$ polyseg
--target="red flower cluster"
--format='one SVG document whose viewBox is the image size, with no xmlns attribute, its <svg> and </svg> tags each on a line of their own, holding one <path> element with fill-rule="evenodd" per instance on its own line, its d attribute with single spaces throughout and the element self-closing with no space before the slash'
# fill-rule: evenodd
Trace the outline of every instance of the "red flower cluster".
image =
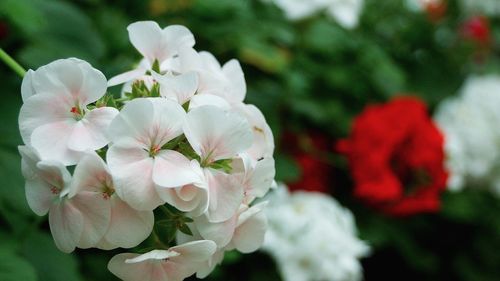
<svg viewBox="0 0 500 281">
<path fill-rule="evenodd" d="M 475 42 L 481 46 L 489 46 L 491 42 L 491 36 L 490 31 L 489 22 L 487 18 L 482 16 L 475 16 L 470 18 L 465 22 L 463 24 L 461 28 L 461 32 L 463 37 L 468 40 Z"/>
<path fill-rule="evenodd" d="M 440 207 L 439 193 L 446 188 L 447 173 L 444 167 L 444 138 L 427 113 L 426 107 L 419 99 L 408 97 L 400 97 L 386 104 L 369 106 L 355 119 L 351 135 L 348 139 L 338 143 L 337 149 L 348 157 L 350 168 L 355 184 L 354 195 L 389 214 L 396 215 L 408 215 L 423 212 L 436 212 Z"/>
<path fill-rule="evenodd" d="M 291 191 L 298 190 L 314 191 L 319 192 L 328 193 L 330 182 L 329 166 L 322 157 L 324 156 L 330 145 L 326 137 L 318 134 L 302 135 L 285 134 L 284 139 L 284 145 L 285 149 L 293 158 L 301 169 L 301 175 L 295 182 L 286 182 Z"/>
</svg>

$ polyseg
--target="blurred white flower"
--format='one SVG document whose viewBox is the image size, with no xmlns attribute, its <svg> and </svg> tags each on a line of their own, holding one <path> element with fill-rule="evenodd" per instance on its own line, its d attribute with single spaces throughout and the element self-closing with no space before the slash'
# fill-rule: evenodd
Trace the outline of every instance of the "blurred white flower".
<svg viewBox="0 0 500 281">
<path fill-rule="evenodd" d="M 454 97 L 444 101 L 439 107 L 435 115 L 435 119 L 439 126 L 444 131 L 446 142 L 447 164 L 450 174 L 448 185 L 450 190 L 459 190 L 469 183 L 491 186 L 494 192 L 500 195 L 500 179 L 497 175 L 500 168 L 500 130 L 497 126 L 500 122 L 500 112 L 497 107 L 500 102 L 500 76 L 496 75 L 470 77 L 460 91 L 460 96 Z"/>
<path fill-rule="evenodd" d="M 352 213 L 338 204 L 334 199 L 324 194 L 308 192 L 297 192 L 289 194 L 286 187 L 281 187 L 268 197 L 269 203 L 265 211 L 268 217 L 269 226 L 262 249 L 270 254 L 275 259 L 284 280 L 289 281 L 307 281 L 322 280 L 343 281 L 360 280 L 362 276 L 362 269 L 358 259 L 368 255 L 369 247 L 362 241 L 357 238 L 356 227 Z"/>
<path fill-rule="evenodd" d="M 269 0 L 282 9 L 290 20 L 299 20 L 313 16 L 313 15 L 326 10 L 327 14 L 337 21 L 342 27 L 349 29 L 353 28 L 357 26 L 363 5 L 363 0 Z"/>
<path fill-rule="evenodd" d="M 25 144 L 33 146 L 44 160 L 52 160 L 60 162 L 65 165 L 73 165 L 77 163 L 83 152 L 87 150 L 97 150 L 107 145 L 109 141 L 106 132 L 111 121 L 118 113 L 117 109 L 109 107 L 102 107 L 88 110 L 87 106 L 101 98 L 107 92 L 106 79 L 102 73 L 86 62 L 75 58 L 57 60 L 34 71 L 29 71 L 23 82 L 22 93 L 24 103 L 20 110 L 19 121 L 20 132 Z"/>
<path fill-rule="evenodd" d="M 463 9 L 464 9 L 467 14 L 482 14 L 492 16 L 500 16 L 500 1 L 496 0 L 461 0 L 461 4 Z"/>
</svg>

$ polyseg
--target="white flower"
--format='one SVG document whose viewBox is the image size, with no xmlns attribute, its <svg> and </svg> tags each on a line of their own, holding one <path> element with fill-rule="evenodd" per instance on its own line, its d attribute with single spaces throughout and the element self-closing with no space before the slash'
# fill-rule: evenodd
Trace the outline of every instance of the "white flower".
<svg viewBox="0 0 500 281">
<path fill-rule="evenodd" d="M 310 17 L 321 11 L 326 10 L 328 15 L 335 19 L 339 24 L 345 28 L 351 29 L 357 26 L 359 18 L 363 5 L 363 0 L 272 0 L 278 7 L 282 9 L 290 20 L 299 20 Z"/>
<path fill-rule="evenodd" d="M 148 98 L 146 99 L 136 99 L 127 103 L 112 123 L 110 127 L 110 135 L 113 142 L 107 153 L 107 160 L 111 173 L 115 180 L 116 191 L 121 198 L 134 208 L 138 210 L 152 210 L 165 202 L 158 196 L 157 187 L 172 188 L 190 184 L 198 180 L 197 176 L 193 171 L 190 161 L 187 157 L 177 151 L 161 148 L 168 142 L 182 134 L 182 127 L 185 120 L 185 111 L 178 103 L 162 98 Z"/>
<path fill-rule="evenodd" d="M 112 86 L 116 85 L 139 78 L 144 75 L 146 71 L 151 70 L 155 61 L 157 61 L 162 72 L 171 69 L 175 69 L 175 59 L 180 49 L 194 46 L 195 42 L 194 36 L 186 27 L 179 25 L 171 25 L 161 29 L 157 23 L 152 21 L 140 21 L 130 24 L 127 28 L 131 42 L 138 51 L 143 55 L 144 59 L 137 68 L 114 77 L 109 80 L 108 85 Z"/>
<path fill-rule="evenodd" d="M 153 77 L 157 80 L 160 85 L 160 92 L 161 96 L 171 99 L 182 105 L 187 102 L 193 97 L 196 92 L 198 88 L 198 75 L 194 72 L 188 72 L 183 74 L 177 75 L 173 75 L 169 73 L 162 75 L 154 72 Z"/>
<path fill-rule="evenodd" d="M 263 197 L 269 190 L 273 184 L 275 173 L 275 164 L 273 158 L 263 158 L 257 161 L 248 156 L 246 153 L 242 153 L 239 158 L 233 161 L 233 173 L 240 173 L 242 183 L 245 193 L 245 203 L 249 204 L 256 198 Z"/>
<path fill-rule="evenodd" d="M 141 280 L 154 281 L 181 281 L 193 274 L 215 253 L 216 246 L 213 241 L 202 240 L 190 242 L 164 250 L 154 250 L 141 255 L 125 253 L 116 255 L 109 261 L 108 268 L 115 275 L 125 281 L 137 281 Z"/>
<path fill-rule="evenodd" d="M 262 249 L 270 254 L 276 260 L 281 273 L 284 280 L 304 281 L 315 280 L 339 280 L 343 281 L 360 280 L 362 276 L 362 270 L 358 259 L 367 255 L 369 249 L 367 245 L 356 237 L 356 229 L 352 213 L 338 204 L 334 199 L 326 195 L 318 193 L 297 192 L 290 195 L 286 188 L 282 187 L 269 197 L 270 202 L 266 210 L 269 222 L 269 227 Z"/>
<path fill-rule="evenodd" d="M 61 251 L 69 253 L 73 251 L 75 247 L 84 248 L 94 247 L 104 235 L 108 226 L 110 215 L 110 211 L 101 193 L 90 190 L 79 190 L 77 194 L 70 189 L 71 176 L 67 170 L 62 164 L 52 161 L 42 161 L 35 151 L 25 146 L 20 146 L 19 151 L 22 156 L 22 170 L 26 180 L 25 190 L 28 203 L 31 208 L 36 214 L 41 216 L 49 213 L 49 224 L 56 245 Z"/>
<path fill-rule="evenodd" d="M 101 72 L 93 68 L 86 62 L 73 58 L 55 61 L 34 71 L 30 71 L 23 82 L 22 93 L 24 101 L 19 117 L 19 126 L 24 143 L 33 146 L 43 159 L 58 161 L 66 165 L 72 165 L 77 163 L 83 152 L 87 150 L 96 150 L 105 146 L 109 141 L 106 135 L 107 129 L 111 121 L 118 113 L 117 109 L 106 107 L 97 108 L 90 110 L 86 106 L 96 101 L 106 93 L 106 79 Z"/>
<path fill-rule="evenodd" d="M 447 159 L 447 166 L 450 172 L 450 178 L 448 184 L 450 190 L 460 190 L 467 184 L 485 185 L 491 187 L 495 193 L 500 194 L 500 189 L 496 188 L 500 184 L 500 180 L 496 175 L 500 165 L 500 130 L 496 128 L 500 120 L 500 113 L 496 107 L 500 100 L 500 76 L 494 75 L 479 77 L 470 77 L 466 82 L 461 91 L 461 95 L 445 101 L 440 105 L 434 118 L 445 135 Z"/>
<path fill-rule="evenodd" d="M 107 227 L 106 231 L 99 241 L 97 247 L 105 249 L 112 249 L 117 247 L 128 248 L 135 247 L 149 236 L 153 228 L 154 218 L 152 211 L 138 211 L 132 208 L 126 203 L 119 198 L 115 192 L 114 184 L 108 168 L 105 163 L 99 156 L 94 153 L 87 153 L 78 164 L 74 172 L 73 180 L 69 196 L 71 197 L 75 195 L 84 193 L 95 194 L 96 199 L 104 203 L 101 212 L 106 215 L 101 217 L 106 220 Z M 88 210 L 81 210 L 90 213 L 98 211 L 95 207 Z"/>
<path fill-rule="evenodd" d="M 188 141 L 195 152 L 200 158 L 201 164 L 203 168 L 209 193 L 209 206 L 206 214 L 211 222 L 219 222 L 224 221 L 232 217 L 240 205 L 243 199 L 243 186 L 237 182 L 236 177 L 226 174 L 212 168 L 208 168 L 210 164 L 220 160 L 232 159 L 249 147 L 252 142 L 252 134 L 248 122 L 238 114 L 225 111 L 217 107 L 208 105 L 195 108 L 188 112 L 184 126 L 184 133 Z"/>
</svg>

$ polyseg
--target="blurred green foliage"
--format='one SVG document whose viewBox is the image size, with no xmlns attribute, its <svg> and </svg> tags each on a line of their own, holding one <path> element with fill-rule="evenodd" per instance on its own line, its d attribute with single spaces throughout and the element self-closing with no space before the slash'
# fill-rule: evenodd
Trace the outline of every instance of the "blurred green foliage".
<svg viewBox="0 0 500 281">
<path fill-rule="evenodd" d="M 498 40 L 478 59 L 474 46 L 461 40 L 458 30 L 465 18 L 456 1 L 448 1 L 448 15 L 439 22 L 431 22 L 425 14 L 408 11 L 402 1 L 366 0 L 360 24 L 355 30 L 345 30 L 330 19 L 320 16 L 293 23 L 288 21 L 277 7 L 254 0 L 134 0 L 130 1 L 102 0 L 1 0 L 0 5 L 0 23 L 7 27 L 7 34 L 0 39 L 0 45 L 28 68 L 36 68 L 58 58 L 77 57 L 84 59 L 103 71 L 108 78 L 131 68 L 140 58 L 128 41 L 126 26 L 136 20 L 152 19 L 164 26 L 170 24 L 184 24 L 192 30 L 197 40 L 196 49 L 209 51 L 222 61 L 237 58 L 242 62 L 248 85 L 247 102 L 256 104 L 264 113 L 275 134 L 277 146 L 276 156 L 277 180 L 294 180 L 300 173 L 299 167 L 281 149 L 281 137 L 284 131 L 300 132 L 319 131 L 334 139 L 346 137 L 353 118 L 368 103 L 381 102 L 401 93 L 414 93 L 426 101 L 431 109 L 444 98 L 455 93 L 468 73 L 497 71 L 500 67 Z M 366 280 L 497 280 L 500 275 L 500 218 L 500 201 L 482 190 L 443 195 L 443 210 L 439 214 L 418 216 L 404 220 L 385 217 L 364 206 L 350 196 L 350 180 L 345 166 L 341 160 L 336 167 L 334 196 L 355 212 L 361 237 L 373 245 L 373 256 L 364 261 Z M 116 251 L 79 250 L 69 255 L 59 252 L 53 244 L 46 219 L 33 214 L 26 204 L 17 148 L 22 142 L 18 133 L 17 116 L 21 105 L 20 90 L 21 79 L 1 64 L 0 71 L 2 94 L 0 110 L 0 280 L 38 280 L 43 281 L 114 280 L 106 268 L 107 261 Z M 277 280 L 278 276 L 272 260 L 262 254 L 244 255 L 231 254 L 208 280 Z M 500 38 L 500 22 L 491 20 L 493 38 Z"/>
</svg>

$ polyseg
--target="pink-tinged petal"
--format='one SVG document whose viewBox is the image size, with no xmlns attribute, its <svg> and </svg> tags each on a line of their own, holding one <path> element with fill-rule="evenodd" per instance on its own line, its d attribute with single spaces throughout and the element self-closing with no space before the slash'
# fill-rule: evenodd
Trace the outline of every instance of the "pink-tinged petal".
<svg viewBox="0 0 500 281">
<path fill-rule="evenodd" d="M 138 211 L 132 208 L 118 197 L 113 196 L 111 199 L 112 204 L 111 213 L 111 221 L 107 232 L 105 235 L 105 240 L 116 247 L 129 248 L 135 247 L 147 238 L 150 234 L 153 228 L 154 222 L 154 216 L 152 211 Z"/>
<path fill-rule="evenodd" d="M 231 86 L 230 88 L 231 90 L 227 96 L 231 102 L 241 102 L 245 99 L 246 91 L 246 84 L 244 74 L 240 64 L 237 60 L 233 59 L 224 64 L 222 71 L 227 79 Z"/>
<path fill-rule="evenodd" d="M 152 102 L 147 99 L 134 99 L 126 104 L 122 109 L 118 115 L 114 118 L 109 127 L 109 136 L 112 142 L 124 142 L 122 141 L 141 143 L 149 145 L 149 141 L 148 136 L 149 132 L 149 128 L 153 126 L 154 110 Z"/>
<path fill-rule="evenodd" d="M 231 240 L 236 227 L 237 221 L 237 213 L 234 216 L 224 222 L 216 223 L 209 222 L 208 218 L 206 216 L 202 216 L 194 218 L 194 223 L 198 231 L 203 238 L 209 240 L 214 241 L 219 249 L 225 247 Z"/>
<path fill-rule="evenodd" d="M 105 76 L 98 70 L 94 68 L 87 62 L 74 58 L 57 60 L 36 70 L 33 80 L 34 88 L 38 94 L 52 93 L 61 96 L 71 97 L 73 101 L 77 101 L 82 105 L 86 105 L 97 100 L 105 94 L 107 86 Z"/>
<path fill-rule="evenodd" d="M 198 87 L 198 75 L 194 72 L 188 72 L 183 74 L 175 76 L 167 74 L 168 75 L 160 75 L 154 72 L 153 75 L 160 84 L 160 90 L 161 96 L 171 99 L 182 105 L 191 99 L 191 98 L 195 93 Z"/>
<path fill-rule="evenodd" d="M 243 186 L 237 177 L 223 173 L 213 169 L 207 169 L 204 171 L 208 181 L 209 193 L 209 207 L 207 212 L 208 220 L 214 223 L 226 221 L 236 214 L 239 207 L 243 200 L 244 194 Z"/>
<path fill-rule="evenodd" d="M 149 129 L 149 135 L 151 139 L 155 140 L 155 145 L 163 146 L 165 143 L 182 134 L 182 127 L 185 120 L 186 113 L 185 112 L 181 105 L 174 101 L 161 98 L 149 98 L 148 100 L 153 104 L 154 110 L 154 118 L 153 125 Z"/>
<path fill-rule="evenodd" d="M 116 192 L 118 196 L 130 205 L 134 209 L 145 211 L 149 211 L 164 203 L 158 195 L 155 189 L 155 185 L 152 179 L 154 160 L 149 157 L 148 153 L 139 147 L 123 147 L 116 145 L 112 145 L 107 152 L 107 157 L 108 166 L 114 179 Z"/>
<path fill-rule="evenodd" d="M 207 105 L 215 106 L 222 109 L 227 111 L 231 109 L 231 105 L 224 99 L 222 97 L 210 94 L 200 94 L 192 97 L 190 102 L 189 105 L 189 110 L 191 110 L 195 108 Z"/>
<path fill-rule="evenodd" d="M 196 217 L 202 214 L 207 210 L 208 206 L 208 190 L 192 184 L 174 188 L 158 188 L 157 190 L 161 198 L 169 204 L 173 206 L 177 209 L 184 212 L 189 212 L 190 216 Z"/>
<path fill-rule="evenodd" d="M 61 203 L 52 205 L 49 212 L 49 223 L 53 238 L 56 245 L 62 252 L 69 253 L 74 250 L 82 234 L 84 226 L 84 218 L 80 211 L 68 201 L 62 201 Z"/>
<path fill-rule="evenodd" d="M 158 185 L 162 187 L 177 187 L 193 183 L 199 180 L 199 177 L 191 166 L 190 160 L 185 156 L 177 151 L 169 150 L 162 150 L 155 156 L 153 172 L 153 181 Z"/>
<path fill-rule="evenodd" d="M 218 264 L 222 263 L 222 262 L 224 258 L 224 250 L 217 250 L 208 261 L 203 263 L 204 266 L 202 267 L 196 272 L 196 276 L 198 279 L 202 279 L 208 276 L 214 269 Z"/>
<path fill-rule="evenodd" d="M 35 95 L 27 98 L 21 108 L 18 121 L 21 135 L 25 144 L 30 145 L 31 143 L 31 136 L 34 130 L 41 126 L 52 123 L 69 120 L 70 123 L 73 118 L 72 112 L 70 112 L 73 105 L 71 100 L 66 97 L 62 97 L 55 94 L 45 94 L 43 95 Z"/>
<path fill-rule="evenodd" d="M 191 71 L 198 71 L 202 69 L 203 65 L 202 59 L 198 52 L 195 49 L 191 48 L 183 48 L 179 50 L 179 54 L 180 72 L 183 73 Z"/>
<path fill-rule="evenodd" d="M 146 70 L 147 69 L 141 68 L 136 68 L 138 69 L 131 70 L 115 76 L 110 79 L 107 83 L 108 87 L 110 87 L 121 84 L 138 79 L 139 78 L 145 74 Z"/>
<path fill-rule="evenodd" d="M 169 250 L 181 254 L 170 258 L 170 260 L 176 263 L 186 263 L 186 264 L 198 262 L 203 262 L 207 260 L 215 253 L 216 249 L 216 245 L 213 241 L 205 240 L 201 240 L 197 241 L 193 241 L 170 248 Z"/>
<path fill-rule="evenodd" d="M 126 263 L 127 260 L 133 259 L 141 255 L 136 254 L 132 254 L 127 253 L 123 254 L 119 254 L 115 256 L 109 261 L 108 266 L 108 270 L 115 275 L 121 279 L 125 281 L 160 281 L 171 280 L 163 269 L 161 261 L 142 262 L 134 263 Z"/>
<path fill-rule="evenodd" d="M 248 122 L 238 114 L 231 112 L 227 112 L 215 106 L 203 106 L 191 110 L 187 115 L 184 130 L 186 137 L 193 148 L 202 158 L 203 161 L 214 161 L 222 159 L 229 159 L 248 148 L 252 143 L 253 136 Z"/>
<path fill-rule="evenodd" d="M 243 253 L 249 253 L 257 250 L 263 244 L 267 227 L 267 218 L 258 205 L 256 205 L 246 211 L 250 213 L 247 218 L 242 219 L 245 215 L 245 213 L 241 214 L 239 221 L 239 226 L 237 227 L 231 242 L 237 250 Z M 256 208 L 257 210 L 251 209 Z"/>
<path fill-rule="evenodd" d="M 51 161 L 43 160 L 45 161 L 39 161 L 36 165 L 36 172 L 39 178 L 40 178 L 49 184 L 53 187 L 55 187 L 61 191 L 67 190 L 70 184 L 71 180 L 71 175 L 64 165 L 59 162 Z"/>
<path fill-rule="evenodd" d="M 48 159 L 58 161 L 67 166 L 76 164 L 81 157 L 82 153 L 68 148 L 68 144 L 75 125 L 76 120 L 68 120 L 42 125 L 34 130 L 31 136 L 31 143 L 40 155 L 42 159 Z"/>
<path fill-rule="evenodd" d="M 73 176 L 74 174 L 73 180 L 71 183 L 70 191 L 68 195 L 70 198 L 80 192 L 84 191 L 100 193 L 104 192 L 104 187 L 107 186 L 112 188 L 112 178 L 106 164 L 96 153 L 92 152 L 87 152 L 82 158 L 77 165 L 74 171 Z"/>
<path fill-rule="evenodd" d="M 71 200 L 74 207 L 80 211 L 83 217 L 84 226 L 80 239 L 77 244 L 77 247 L 85 249 L 86 248 L 95 247 L 99 241 L 103 238 L 109 226 L 111 215 L 111 205 L 108 198 L 104 197 L 101 192 L 95 192 L 83 191 L 74 196 Z"/>
<path fill-rule="evenodd" d="M 273 134 L 262 113 L 258 108 L 253 105 L 249 105 L 241 103 L 235 106 L 234 104 L 234 109 L 245 117 L 249 123 L 253 133 L 253 142 L 250 148 L 248 148 L 246 152 L 255 160 L 260 159 L 264 157 L 272 157 L 274 150 L 274 139 Z"/>
<path fill-rule="evenodd" d="M 25 179 L 34 179 L 39 177 L 36 173 L 37 167 L 36 169 L 36 164 L 40 161 L 40 157 L 36 151 L 31 147 L 30 146 L 22 145 L 23 146 L 18 146 L 18 150 L 22 158 L 21 165 L 22 173 Z"/>
<path fill-rule="evenodd" d="M 77 122 L 69 139 L 68 147 L 73 150 L 77 151 L 96 150 L 101 148 L 108 144 L 109 142 L 107 135 L 108 128 L 112 120 L 117 116 L 119 112 L 117 109 L 109 107 L 103 107 L 99 108 L 96 108 L 85 114 L 84 118 Z"/>
<path fill-rule="evenodd" d="M 46 214 L 50 208 L 53 202 L 53 200 L 58 196 L 51 191 L 52 186 L 41 179 L 30 179 L 26 180 L 25 187 L 25 193 L 28 204 L 35 214 L 42 216 Z"/>
<path fill-rule="evenodd" d="M 23 102 L 25 102 L 27 99 L 35 94 L 36 94 L 35 90 L 33 87 L 32 79 L 35 72 L 32 70 L 30 69 L 26 72 L 21 85 L 21 94 Z"/>
</svg>

